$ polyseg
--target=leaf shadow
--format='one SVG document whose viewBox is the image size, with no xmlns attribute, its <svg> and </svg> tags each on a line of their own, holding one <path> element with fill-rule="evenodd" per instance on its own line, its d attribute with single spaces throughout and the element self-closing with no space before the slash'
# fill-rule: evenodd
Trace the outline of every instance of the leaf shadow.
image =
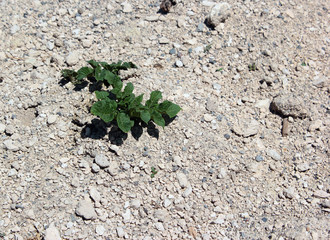
<svg viewBox="0 0 330 240">
<path fill-rule="evenodd" d="M 147 126 L 147 133 L 152 137 L 156 138 L 158 141 L 159 137 L 159 131 L 156 127 L 156 126 L 153 122 L 149 122 Z"/>
<path fill-rule="evenodd" d="M 73 123 L 82 128 L 80 134 L 81 138 L 89 138 L 97 140 L 104 139 L 107 135 L 110 143 L 118 146 L 122 145 L 127 138 L 128 138 L 128 134 L 124 132 L 120 129 L 115 121 L 109 123 L 105 123 L 102 119 L 94 118 L 90 123 L 83 125 L 79 123 Z M 142 135 L 145 128 L 148 135 L 154 138 L 159 139 L 159 134 L 160 132 L 156 125 L 151 121 L 147 124 L 141 121 L 136 121 L 130 132 L 133 138 L 138 141 Z M 167 122 L 166 127 L 169 123 L 165 118 L 165 122 Z M 110 128 L 110 131 L 107 130 Z M 170 119 L 172 121 L 174 120 Z"/>
<path fill-rule="evenodd" d="M 89 83 L 87 82 L 89 81 L 85 81 L 86 80 L 82 81 L 82 82 L 78 84 L 74 84 L 74 86 L 73 90 L 76 91 L 80 91 L 86 87 L 87 87 Z M 71 81 L 65 78 L 61 78 L 63 79 L 60 79 L 59 84 L 62 88 L 63 87 Z"/>
<path fill-rule="evenodd" d="M 118 126 L 117 125 L 113 125 L 111 129 L 108 134 L 109 141 L 113 144 L 118 146 L 122 145 L 127 138 L 128 136 L 128 134 L 120 130 Z"/>
<path fill-rule="evenodd" d="M 81 136 L 82 138 L 101 139 L 105 137 L 107 133 L 107 124 L 103 121 L 99 119 L 96 118 L 92 120 L 91 123 L 87 124 L 82 128 L 81 132 Z"/>
</svg>

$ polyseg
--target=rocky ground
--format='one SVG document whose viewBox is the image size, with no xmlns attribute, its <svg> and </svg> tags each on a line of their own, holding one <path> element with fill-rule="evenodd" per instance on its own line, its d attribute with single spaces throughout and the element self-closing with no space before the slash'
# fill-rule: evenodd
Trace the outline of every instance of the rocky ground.
<svg viewBox="0 0 330 240">
<path fill-rule="evenodd" d="M 246 0 L 228 0 L 226 4 L 215 5 L 213 1 L 169 1 L 174 4 L 167 14 L 159 13 L 161 0 L 132 1 L 112 0 L 107 1 L 65 0 L 48 1 L 17 0 L 0 2 L 0 62 L 0 110 L 0 158 L 0 239 L 143 239 L 329 239 L 330 184 L 329 179 L 329 43 L 329 1 L 278 0 L 274 1 Z M 66 68 L 77 69 L 85 65 L 89 59 L 111 62 L 121 60 L 134 62 L 140 68 L 121 75 L 135 85 L 135 93 L 148 95 L 153 89 L 162 91 L 163 97 L 181 106 L 183 111 L 165 129 L 148 126 L 139 138 L 120 132 L 117 127 L 105 124 L 89 113 L 89 107 L 96 99 L 86 88 L 78 90 L 71 83 L 63 84 L 60 71 Z M 152 179 L 152 166 L 158 171 Z"/>
</svg>

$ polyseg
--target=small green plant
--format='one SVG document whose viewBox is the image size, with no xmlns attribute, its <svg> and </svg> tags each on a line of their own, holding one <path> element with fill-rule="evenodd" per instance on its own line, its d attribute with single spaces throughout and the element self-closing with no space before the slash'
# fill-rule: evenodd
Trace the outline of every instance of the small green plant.
<svg viewBox="0 0 330 240">
<path fill-rule="evenodd" d="M 302 61 L 301 66 L 307 66 L 307 65 L 304 61 L 303 63 Z"/>
<path fill-rule="evenodd" d="M 129 132 L 134 125 L 136 121 L 141 121 L 147 124 L 151 121 L 164 128 L 165 126 L 165 121 L 164 116 L 171 118 L 175 117 L 181 109 L 178 105 L 166 100 L 160 103 L 158 102 L 162 97 L 162 93 L 159 91 L 155 91 L 151 92 L 150 97 L 144 104 L 142 103 L 144 93 L 136 97 L 133 92 L 134 88 L 133 84 L 128 82 L 123 90 L 123 83 L 118 75 L 118 71 L 122 69 L 135 68 L 137 67 L 132 63 L 125 63 L 119 62 L 115 64 L 108 64 L 104 62 L 97 62 L 92 60 L 88 62 L 93 68 L 83 67 L 76 72 L 72 70 L 63 70 L 62 73 L 63 77 L 67 78 L 75 84 L 80 83 L 85 78 L 93 78 L 97 81 L 104 81 L 113 89 L 102 91 L 95 91 L 95 94 L 98 101 L 93 104 L 91 108 L 91 113 L 96 116 L 100 117 L 103 121 L 107 123 L 115 120 L 119 128 L 125 133 Z"/>
<path fill-rule="evenodd" d="M 216 72 L 223 71 L 223 70 L 222 66 L 221 68 L 216 69 Z"/>
<path fill-rule="evenodd" d="M 88 79 L 94 79 L 97 81 L 105 81 L 111 84 L 119 78 L 118 74 L 120 70 L 126 70 L 132 68 L 137 68 L 137 66 L 131 62 L 125 62 L 119 61 L 116 63 L 109 64 L 105 62 L 98 62 L 94 60 L 89 60 L 91 61 L 87 61 L 92 67 L 83 67 L 76 71 L 68 69 L 62 70 L 62 77 L 67 79 L 74 84 L 81 84 L 83 79 L 87 78 Z"/>
<path fill-rule="evenodd" d="M 255 63 L 250 64 L 248 65 L 249 71 L 256 71 L 256 67 Z"/>
<path fill-rule="evenodd" d="M 158 172 L 155 168 L 156 167 L 151 167 L 151 178 L 154 178 L 155 176 Z"/>
<path fill-rule="evenodd" d="M 204 53 L 205 53 L 209 52 L 211 48 L 211 44 L 207 45 L 204 47 Z"/>
</svg>

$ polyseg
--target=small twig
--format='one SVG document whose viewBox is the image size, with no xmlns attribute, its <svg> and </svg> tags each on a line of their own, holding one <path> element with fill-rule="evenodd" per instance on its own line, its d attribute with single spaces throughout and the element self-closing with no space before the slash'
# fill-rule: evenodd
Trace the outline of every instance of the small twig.
<svg viewBox="0 0 330 240">
<path fill-rule="evenodd" d="M 287 118 L 284 118 L 282 124 L 282 136 L 284 137 L 288 136 L 289 132 L 289 122 Z"/>
</svg>

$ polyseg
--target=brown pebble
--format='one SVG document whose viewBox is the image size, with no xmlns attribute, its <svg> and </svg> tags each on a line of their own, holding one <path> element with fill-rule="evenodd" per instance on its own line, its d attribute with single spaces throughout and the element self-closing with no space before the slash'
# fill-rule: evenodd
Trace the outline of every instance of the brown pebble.
<svg viewBox="0 0 330 240">
<path fill-rule="evenodd" d="M 193 227 L 189 227 L 189 233 L 192 237 L 196 239 L 197 237 L 197 232 L 195 228 Z"/>
<path fill-rule="evenodd" d="M 282 124 L 282 136 L 284 137 L 288 136 L 289 132 L 289 122 L 287 118 L 284 118 Z"/>
</svg>

